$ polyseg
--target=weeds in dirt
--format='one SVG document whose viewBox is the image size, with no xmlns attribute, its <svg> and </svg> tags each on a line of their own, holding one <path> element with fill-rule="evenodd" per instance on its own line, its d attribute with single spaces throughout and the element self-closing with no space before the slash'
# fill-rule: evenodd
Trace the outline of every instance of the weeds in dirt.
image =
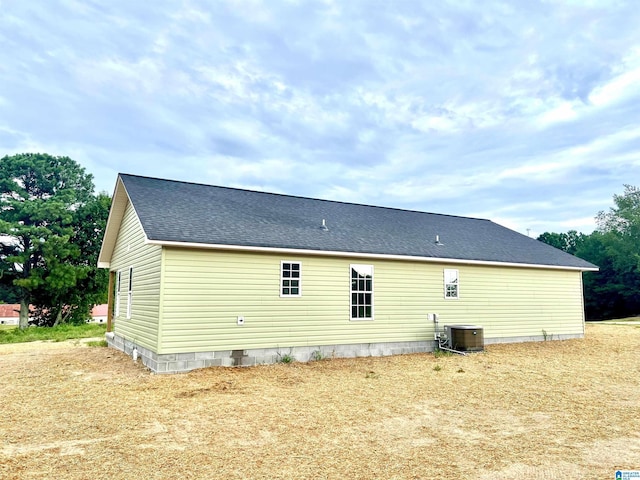
<svg viewBox="0 0 640 480">
<path fill-rule="evenodd" d="M 324 359 L 325 358 L 324 356 L 320 350 L 314 350 L 311 354 L 310 358 L 314 361 L 319 361 Z"/>
<path fill-rule="evenodd" d="M 445 350 L 442 350 L 438 348 L 437 347 L 434 351 L 434 356 L 435 358 L 448 357 L 453 355 L 453 353 Z"/>
<path fill-rule="evenodd" d="M 289 353 L 281 354 L 283 353 L 278 352 L 277 355 L 277 362 L 280 363 L 289 364 L 294 362 L 296 358 L 292 355 L 292 351 L 290 349 Z"/>
</svg>

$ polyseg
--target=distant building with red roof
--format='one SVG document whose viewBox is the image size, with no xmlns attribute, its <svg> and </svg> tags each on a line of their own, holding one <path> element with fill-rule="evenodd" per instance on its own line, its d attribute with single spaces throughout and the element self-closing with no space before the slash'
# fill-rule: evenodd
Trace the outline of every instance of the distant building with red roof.
<svg viewBox="0 0 640 480">
<path fill-rule="evenodd" d="M 0 304 L 0 325 L 19 325 L 19 318 L 20 304 Z M 103 304 L 94 306 L 91 312 L 91 319 L 88 319 L 87 322 L 100 323 L 106 323 L 107 319 L 107 311 L 108 307 L 107 304 Z"/>
<path fill-rule="evenodd" d="M 92 317 L 90 321 L 94 323 L 106 323 L 107 319 L 108 305 L 106 304 L 103 304 L 94 306 L 91 312 L 91 317 Z"/>
<path fill-rule="evenodd" d="M 0 304 L 0 325 L 19 325 L 19 316 L 20 304 Z"/>
</svg>

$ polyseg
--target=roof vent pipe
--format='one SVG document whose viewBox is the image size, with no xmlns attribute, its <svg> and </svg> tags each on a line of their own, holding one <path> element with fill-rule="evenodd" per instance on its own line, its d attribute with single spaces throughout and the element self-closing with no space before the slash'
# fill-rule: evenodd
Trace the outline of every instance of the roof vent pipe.
<svg viewBox="0 0 640 480">
<path fill-rule="evenodd" d="M 328 226 L 327 228 L 325 219 L 322 219 L 322 224 L 320 228 L 325 231 L 328 231 Z"/>
<path fill-rule="evenodd" d="M 435 238 L 435 244 L 439 246 L 445 245 L 444 244 L 440 242 L 440 240 L 439 235 L 436 235 Z"/>
</svg>

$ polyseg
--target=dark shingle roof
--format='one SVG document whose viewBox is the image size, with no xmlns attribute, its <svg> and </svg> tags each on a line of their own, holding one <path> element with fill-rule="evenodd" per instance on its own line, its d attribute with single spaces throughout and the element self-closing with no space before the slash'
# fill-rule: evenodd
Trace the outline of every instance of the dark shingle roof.
<svg viewBox="0 0 640 480">
<path fill-rule="evenodd" d="M 323 200 L 120 174 L 123 183 L 149 240 L 207 244 L 230 245 L 409 256 L 491 262 L 500 262 L 593 269 L 595 265 L 487 220 Z M 322 219 L 326 219 L 327 231 L 321 229 Z M 443 245 L 436 245 L 436 234 Z"/>
</svg>

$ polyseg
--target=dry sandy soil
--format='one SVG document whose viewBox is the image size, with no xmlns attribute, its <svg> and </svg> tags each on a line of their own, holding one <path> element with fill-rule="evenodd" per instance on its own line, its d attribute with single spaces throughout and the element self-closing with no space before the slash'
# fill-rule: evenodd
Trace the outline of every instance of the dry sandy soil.
<svg viewBox="0 0 640 480">
<path fill-rule="evenodd" d="M 631 325 L 588 325 L 585 340 L 489 346 L 486 353 L 438 358 L 427 354 L 380 358 L 337 359 L 301 364 L 263 366 L 252 368 L 212 368 L 174 376 L 153 375 L 121 353 L 105 348 L 90 348 L 74 342 L 47 348 L 46 344 L 0 348 L 0 478 L 9 479 L 399 479 L 613 479 L 616 469 L 640 469 L 640 327 Z"/>
</svg>

